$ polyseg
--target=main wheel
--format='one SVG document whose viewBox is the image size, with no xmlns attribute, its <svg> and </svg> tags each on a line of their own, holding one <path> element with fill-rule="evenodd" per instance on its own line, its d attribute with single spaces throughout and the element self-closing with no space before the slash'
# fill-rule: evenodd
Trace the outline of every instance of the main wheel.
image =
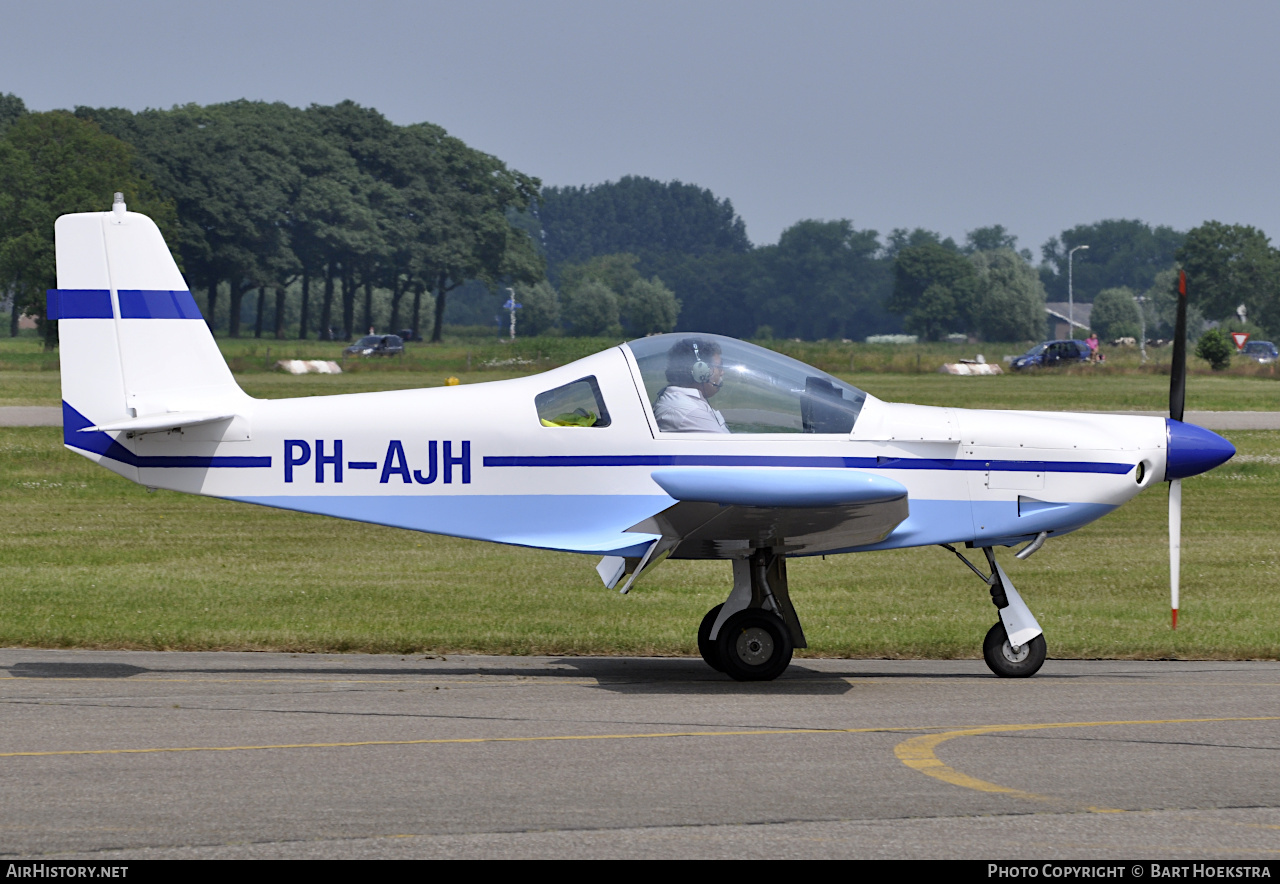
<svg viewBox="0 0 1280 884">
<path fill-rule="evenodd" d="M 715 621 L 723 607 L 722 603 L 709 610 L 702 620 L 697 633 L 697 642 L 699 651 L 704 661 L 713 669 L 719 672 L 724 672 L 724 666 L 721 660 L 718 645 L 710 639 L 710 634 Z"/>
<path fill-rule="evenodd" d="M 1008 641 L 1006 630 L 1002 622 L 997 622 L 988 632 L 983 643 L 984 659 L 988 666 L 997 676 L 1007 678 L 1023 678 L 1032 676 L 1040 669 L 1046 658 L 1046 644 L 1042 633 L 1015 650 Z"/>
<path fill-rule="evenodd" d="M 722 626 L 716 641 L 724 673 L 739 681 L 762 681 L 774 679 L 786 669 L 792 659 L 793 645 L 789 630 L 781 619 L 773 613 L 758 609 L 746 609 L 731 616 Z"/>
</svg>

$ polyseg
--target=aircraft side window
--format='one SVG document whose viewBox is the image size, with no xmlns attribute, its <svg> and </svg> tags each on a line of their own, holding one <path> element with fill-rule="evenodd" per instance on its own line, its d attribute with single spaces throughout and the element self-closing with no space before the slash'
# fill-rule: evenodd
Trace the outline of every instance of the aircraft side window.
<svg viewBox="0 0 1280 884">
<path fill-rule="evenodd" d="M 539 394 L 534 399 L 541 425 L 548 427 L 608 427 L 611 421 L 595 376 L 588 376 L 565 385 Z"/>
</svg>

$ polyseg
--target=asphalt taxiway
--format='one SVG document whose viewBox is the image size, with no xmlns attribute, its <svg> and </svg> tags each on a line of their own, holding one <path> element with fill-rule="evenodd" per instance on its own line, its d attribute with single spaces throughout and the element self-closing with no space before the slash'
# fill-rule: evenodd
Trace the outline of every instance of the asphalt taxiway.
<svg viewBox="0 0 1280 884">
<path fill-rule="evenodd" d="M 21 858 L 295 857 L 299 858 L 420 857 L 785 857 L 1276 860 L 1280 857 L 1280 663 L 1049 661 L 1033 680 L 996 680 L 979 661 L 798 660 L 776 683 L 738 685 L 691 659 L 386 656 L 0 650 L 0 854 Z"/>
</svg>

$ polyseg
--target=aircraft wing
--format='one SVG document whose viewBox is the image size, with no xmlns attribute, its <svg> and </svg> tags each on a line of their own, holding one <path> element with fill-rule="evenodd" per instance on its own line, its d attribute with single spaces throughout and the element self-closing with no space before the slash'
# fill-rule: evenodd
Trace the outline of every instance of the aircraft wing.
<svg viewBox="0 0 1280 884">
<path fill-rule="evenodd" d="M 910 514 L 906 487 L 891 479 L 862 471 L 815 469 L 784 470 L 749 468 L 731 469 L 694 467 L 656 469 L 651 476 L 677 503 L 632 527 L 628 531 L 662 535 L 658 545 L 669 550 L 672 558 L 730 557 L 752 547 L 779 547 L 788 554 L 806 554 L 870 544 L 881 541 Z"/>
</svg>

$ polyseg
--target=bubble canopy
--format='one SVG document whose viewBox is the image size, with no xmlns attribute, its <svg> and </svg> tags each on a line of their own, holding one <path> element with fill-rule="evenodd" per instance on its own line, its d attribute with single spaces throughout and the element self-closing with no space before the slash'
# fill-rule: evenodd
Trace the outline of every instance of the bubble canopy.
<svg viewBox="0 0 1280 884">
<path fill-rule="evenodd" d="M 866 393 L 826 373 L 784 355 L 736 339 L 709 334 L 677 333 L 640 338 L 626 344 L 635 358 L 650 405 L 654 406 L 672 386 L 680 396 L 701 398 L 722 415 L 728 432 L 736 434 L 785 434 L 804 433 L 849 435 L 866 398 Z M 659 429 L 667 433 L 680 431 L 667 425 L 659 414 Z"/>
</svg>

